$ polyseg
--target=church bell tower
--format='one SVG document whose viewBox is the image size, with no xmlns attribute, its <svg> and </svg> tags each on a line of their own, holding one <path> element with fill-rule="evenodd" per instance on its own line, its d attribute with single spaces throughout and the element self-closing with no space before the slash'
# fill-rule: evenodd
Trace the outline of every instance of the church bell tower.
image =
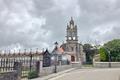
<svg viewBox="0 0 120 80">
<path fill-rule="evenodd" d="M 66 39 L 67 37 L 66 41 L 69 43 L 70 42 L 77 43 L 78 42 L 77 29 L 77 25 L 74 24 L 74 21 L 72 17 L 71 16 L 71 20 L 70 20 L 68 25 L 67 23 L 67 28 L 66 32 L 67 30 Z"/>
<path fill-rule="evenodd" d="M 67 48 L 67 51 L 71 53 L 71 59 L 72 63 L 74 61 L 79 61 L 80 53 L 80 44 L 78 42 L 77 29 L 77 24 L 76 26 L 72 17 L 71 18 L 71 19 L 67 25 L 66 34 L 67 32 L 66 36 L 66 40 L 67 46 L 66 44 Z"/>
<path fill-rule="evenodd" d="M 77 28 L 77 24 L 76 26 L 72 17 L 71 18 L 71 19 L 67 25 L 66 32 L 66 43 L 63 43 L 61 46 L 64 50 L 66 54 L 70 55 L 70 58 L 71 62 L 84 62 L 85 57 L 84 59 L 84 57 L 83 48 L 81 43 L 79 43 L 78 39 Z"/>
</svg>

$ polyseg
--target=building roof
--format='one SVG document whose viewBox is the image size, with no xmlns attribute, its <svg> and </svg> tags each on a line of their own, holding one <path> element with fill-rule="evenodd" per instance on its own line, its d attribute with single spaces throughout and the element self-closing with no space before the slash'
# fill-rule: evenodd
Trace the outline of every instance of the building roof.
<svg viewBox="0 0 120 80">
<path fill-rule="evenodd" d="M 57 52 L 57 54 L 63 54 L 64 53 L 64 49 L 61 47 L 55 47 L 52 52 L 53 54 L 56 50 Z"/>
<path fill-rule="evenodd" d="M 64 53 L 64 51 L 62 47 L 61 47 L 59 49 L 58 47 L 58 51 L 61 53 Z"/>
</svg>

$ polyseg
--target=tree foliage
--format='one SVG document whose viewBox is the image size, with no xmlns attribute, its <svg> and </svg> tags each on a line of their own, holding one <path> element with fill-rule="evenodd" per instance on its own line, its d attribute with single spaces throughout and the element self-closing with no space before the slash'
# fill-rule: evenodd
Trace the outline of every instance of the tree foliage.
<svg viewBox="0 0 120 80">
<path fill-rule="evenodd" d="M 105 49 L 106 48 L 101 47 L 99 50 L 100 56 L 100 60 L 103 61 L 107 61 L 108 57 L 107 53 Z"/>
<path fill-rule="evenodd" d="M 97 49 L 93 46 L 90 44 L 84 44 L 83 46 L 83 50 L 86 54 L 86 62 L 88 63 L 92 63 L 93 56 L 97 53 Z"/>
<path fill-rule="evenodd" d="M 115 39 L 104 44 L 103 48 L 106 49 L 104 51 L 103 50 L 101 51 L 100 49 L 99 52 L 101 56 L 100 56 L 100 58 L 103 61 L 109 60 L 108 58 L 110 58 L 111 61 L 120 61 L 120 39 Z M 105 59 L 106 57 L 107 59 Z M 110 57 L 107 57 L 110 56 Z M 108 52 L 108 51 L 110 51 Z M 107 53 L 105 54 L 105 53 Z M 106 52 L 107 51 L 107 52 Z M 110 52 L 110 53 L 109 53 Z"/>
<path fill-rule="evenodd" d="M 112 51 L 116 51 L 120 50 L 120 39 L 115 39 L 113 40 L 108 42 L 104 44 L 104 48 L 105 47 Z"/>
</svg>

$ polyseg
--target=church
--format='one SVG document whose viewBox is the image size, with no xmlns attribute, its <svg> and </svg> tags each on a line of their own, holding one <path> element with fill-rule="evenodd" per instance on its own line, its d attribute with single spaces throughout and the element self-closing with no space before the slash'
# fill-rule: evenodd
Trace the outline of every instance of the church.
<svg viewBox="0 0 120 80">
<path fill-rule="evenodd" d="M 66 42 L 64 43 L 60 46 L 64 51 L 65 54 L 70 55 L 69 58 L 70 61 L 73 62 L 77 62 L 81 61 L 79 62 L 84 63 L 86 58 L 85 57 L 85 53 L 83 51 L 83 47 L 81 43 L 80 44 L 78 38 L 78 34 L 77 30 L 78 32 L 77 28 L 77 24 L 76 26 L 72 17 L 71 18 L 71 19 L 67 25 L 66 32 Z"/>
</svg>

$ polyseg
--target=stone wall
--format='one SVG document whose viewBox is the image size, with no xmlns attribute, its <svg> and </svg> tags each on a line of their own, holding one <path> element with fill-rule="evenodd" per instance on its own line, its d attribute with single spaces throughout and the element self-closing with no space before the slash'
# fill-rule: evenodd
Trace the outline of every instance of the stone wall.
<svg viewBox="0 0 120 80">
<path fill-rule="evenodd" d="M 72 64 L 71 64 L 73 68 L 81 68 L 82 67 L 81 64 L 82 66 L 81 62 L 72 62 Z"/>
<path fill-rule="evenodd" d="M 45 76 L 53 73 L 55 68 L 55 66 L 50 66 L 52 67 L 43 67 L 41 71 L 40 72 L 40 76 Z M 57 72 L 62 71 L 68 69 L 72 67 L 71 65 L 63 65 L 61 66 L 57 66 Z"/>
<path fill-rule="evenodd" d="M 40 72 L 40 76 L 45 76 L 53 73 L 54 72 L 55 66 L 50 66 L 52 67 L 43 67 Z M 57 72 L 58 72 L 72 68 L 76 68 L 81 67 L 79 65 L 81 64 L 75 63 L 70 65 L 65 65 L 57 66 Z"/>
<path fill-rule="evenodd" d="M 0 80 L 18 80 L 18 76 L 16 71 L 12 71 L 8 72 L 0 73 Z"/>
<path fill-rule="evenodd" d="M 99 68 L 109 68 L 107 67 L 116 68 L 120 68 L 120 62 L 94 62 L 93 65 L 94 67 Z"/>
</svg>

